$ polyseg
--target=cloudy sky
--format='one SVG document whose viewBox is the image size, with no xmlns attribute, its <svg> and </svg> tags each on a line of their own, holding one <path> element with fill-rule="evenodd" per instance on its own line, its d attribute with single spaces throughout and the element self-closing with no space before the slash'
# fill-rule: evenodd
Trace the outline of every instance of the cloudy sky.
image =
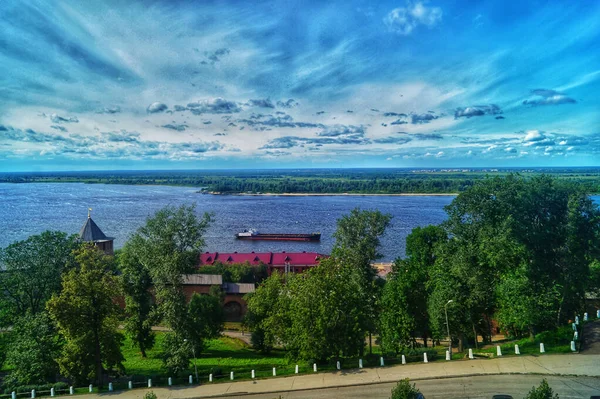
<svg viewBox="0 0 600 399">
<path fill-rule="evenodd" d="M 568 166 L 600 166 L 600 2 L 596 1 L 379 1 L 173 1 L 68 1 L 4 0 L 0 2 L 0 171 L 114 169 L 325 167 Z"/>
</svg>

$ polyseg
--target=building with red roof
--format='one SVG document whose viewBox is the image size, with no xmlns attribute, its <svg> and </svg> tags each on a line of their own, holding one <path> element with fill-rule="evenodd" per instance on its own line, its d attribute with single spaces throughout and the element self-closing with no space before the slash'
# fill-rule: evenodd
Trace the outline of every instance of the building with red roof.
<svg viewBox="0 0 600 399">
<path fill-rule="evenodd" d="M 266 264 L 269 276 L 273 270 L 286 271 L 286 267 L 289 267 L 288 272 L 299 273 L 304 271 L 319 264 L 320 260 L 329 256 L 315 252 L 284 252 L 260 252 L 241 253 L 235 252 L 231 253 L 207 252 L 200 254 L 199 267 L 206 265 L 212 265 L 216 263 L 229 264 L 237 264 L 246 263 L 255 266 Z"/>
</svg>

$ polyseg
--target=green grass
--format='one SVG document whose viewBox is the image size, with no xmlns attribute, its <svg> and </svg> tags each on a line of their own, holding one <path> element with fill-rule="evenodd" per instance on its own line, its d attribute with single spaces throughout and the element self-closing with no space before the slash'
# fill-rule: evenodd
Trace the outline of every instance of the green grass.
<svg viewBox="0 0 600 399">
<path fill-rule="evenodd" d="M 544 343 L 545 353 L 571 353 L 570 343 L 573 336 L 573 329 L 569 326 L 565 326 L 559 328 L 554 331 L 549 331 L 538 334 L 532 339 L 526 338 L 499 343 L 503 355 L 515 355 L 514 345 L 517 344 L 522 355 L 529 355 L 540 354 L 540 343 Z M 476 353 L 490 353 L 495 355 L 497 350 L 495 345 L 492 347 L 473 351 Z"/>
<path fill-rule="evenodd" d="M 293 371 L 295 365 L 290 365 L 283 350 L 275 350 L 266 356 L 252 349 L 244 342 L 238 339 L 224 336 L 218 339 L 208 340 L 204 351 L 195 360 L 198 372 L 203 377 L 208 378 L 208 374 L 227 374 L 231 371 L 249 373 L 253 369 L 272 373 L 272 367 L 281 368 L 281 372 L 284 373 L 283 368 L 287 367 Z M 151 377 L 157 380 L 161 377 L 167 378 L 167 371 L 163 368 L 162 359 L 162 344 L 164 337 L 164 333 L 158 332 L 156 336 L 156 344 L 154 348 L 147 352 L 147 358 L 142 358 L 138 350 L 128 338 L 121 349 L 126 360 L 124 364 L 127 375 Z M 192 365 L 185 375 L 194 374 L 193 360 Z"/>
</svg>

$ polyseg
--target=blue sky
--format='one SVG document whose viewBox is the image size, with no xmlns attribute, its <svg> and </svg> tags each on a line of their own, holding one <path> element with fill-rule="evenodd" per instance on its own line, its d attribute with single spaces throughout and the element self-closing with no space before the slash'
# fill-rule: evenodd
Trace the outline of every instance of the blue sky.
<svg viewBox="0 0 600 399">
<path fill-rule="evenodd" d="M 336 167 L 567 166 L 600 166 L 600 2 L 558 1 L 277 1 L 196 1 L 27 1 L 3 0 L 0 6 L 0 171 L 114 169 Z"/>
</svg>

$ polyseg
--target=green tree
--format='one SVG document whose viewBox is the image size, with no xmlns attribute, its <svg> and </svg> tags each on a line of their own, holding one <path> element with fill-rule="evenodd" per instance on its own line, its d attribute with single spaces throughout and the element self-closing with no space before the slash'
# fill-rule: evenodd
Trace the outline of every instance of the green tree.
<svg viewBox="0 0 600 399">
<path fill-rule="evenodd" d="M 143 316 L 145 323 L 154 316 L 154 320 L 161 321 L 173 331 L 165 335 L 164 356 L 165 365 L 171 370 L 181 371 L 187 355 L 188 362 L 190 355 L 177 346 L 190 335 L 188 318 L 189 314 L 182 286 L 184 274 L 192 273 L 197 265 L 199 255 L 204 244 L 203 236 L 211 220 L 211 214 L 205 213 L 201 219 L 196 216 L 195 205 L 176 207 L 168 206 L 160 210 L 152 217 L 147 219 L 145 225 L 139 228 L 128 242 L 135 262 L 150 277 L 153 287 L 156 303 L 153 313 Z M 136 276 L 143 276 L 139 272 Z"/>
<path fill-rule="evenodd" d="M 362 354 L 364 350 L 368 316 L 367 309 L 364 305 L 368 299 L 361 285 L 363 278 L 359 270 L 334 258 L 321 260 L 320 264 L 297 278 L 289 280 L 286 286 L 289 297 L 281 299 L 289 301 L 288 315 L 289 319 L 289 328 L 282 337 L 292 357 L 310 360 L 311 359 L 322 361 L 343 356 L 354 356 Z"/>
<path fill-rule="evenodd" d="M 381 297 L 382 309 L 379 320 L 379 330 L 381 346 L 384 352 L 390 352 L 399 353 L 401 349 L 410 345 L 413 337 L 416 323 L 414 315 L 409 310 L 409 300 L 411 284 L 404 280 L 402 271 L 396 271 L 403 266 L 401 261 L 395 261 L 394 270 L 388 276 L 388 280 L 384 287 L 383 292 Z"/>
<path fill-rule="evenodd" d="M 200 353 L 204 339 L 209 339 L 218 338 L 223 330 L 224 320 L 224 313 L 221 301 L 218 296 L 210 295 L 203 295 L 195 293 L 192 296 L 188 305 L 188 332 L 188 339 L 190 339 L 197 349 L 196 353 Z"/>
<path fill-rule="evenodd" d="M 247 312 L 244 321 L 252 332 L 252 336 L 251 341 L 254 348 L 264 353 L 269 353 L 276 344 L 280 337 L 284 335 L 283 330 L 288 327 L 288 323 L 283 322 L 281 317 L 285 308 L 279 306 L 280 298 L 287 298 L 284 294 L 284 276 L 275 270 L 272 275 L 265 280 L 256 290 L 255 292 L 247 294 L 244 298 L 247 304 Z"/>
<path fill-rule="evenodd" d="M 457 197 L 447 208 L 449 218 L 445 225 L 449 233 L 460 247 L 471 247 L 469 251 L 463 250 L 463 261 L 454 263 L 462 265 L 463 276 L 478 276 L 486 278 L 487 294 L 484 314 L 490 314 L 493 301 L 488 300 L 498 288 L 497 308 L 504 312 L 503 320 L 521 320 L 531 334 L 550 325 L 556 326 L 572 316 L 581 309 L 585 292 L 590 284 L 590 265 L 598 256 L 598 242 L 596 238 L 600 229 L 600 220 L 598 208 L 579 185 L 545 176 L 526 178 L 516 175 L 481 181 Z M 520 282 L 519 286 L 528 288 L 521 294 L 511 293 L 503 282 L 515 280 Z M 535 303 L 540 312 L 525 311 L 528 302 Z M 517 307 L 511 306 L 515 298 L 530 298 L 519 302 Z M 503 325 L 508 329 L 520 330 L 523 326 Z M 526 313 L 507 312 L 518 307 Z"/>
<path fill-rule="evenodd" d="M 44 384 L 50 381 L 54 381 L 59 370 L 58 364 L 56 360 L 59 356 L 62 346 L 62 342 L 55 327 L 54 323 L 46 312 L 42 312 L 35 314 L 27 314 L 17 319 L 10 334 L 10 344 L 7 351 L 7 360 L 13 366 L 6 380 L 6 385 L 13 386 L 36 384 Z"/>
<path fill-rule="evenodd" d="M 360 313 L 365 316 L 361 321 L 364 325 L 364 330 L 369 332 L 369 338 L 371 333 L 376 330 L 379 310 L 377 306 L 381 292 L 381 285 L 376 282 L 376 271 L 371 264 L 383 256 L 379 253 L 380 239 L 391 222 L 391 215 L 375 211 L 355 209 L 337 221 L 337 227 L 334 237 L 336 241 L 332 253 L 332 257 L 337 259 L 343 264 L 355 268 L 360 274 L 360 283 L 364 301 L 359 305 L 363 308 Z"/>
<path fill-rule="evenodd" d="M 524 399 L 559 399 L 558 394 L 555 394 L 548 384 L 546 379 L 543 379 L 538 387 L 532 387 L 532 389 Z"/>
<path fill-rule="evenodd" d="M 34 235 L 23 241 L 19 241 L 12 244 L 0 251 L 0 269 L 5 269 L 0 275 L 0 306 L 4 315 L 4 324 L 11 324 L 15 319 L 28 313 L 38 313 L 44 310 L 47 300 L 55 293 L 60 291 L 61 283 L 60 277 L 62 272 L 68 269 L 73 262 L 72 252 L 78 245 L 74 237 L 61 232 L 46 231 L 38 235 Z"/>
<path fill-rule="evenodd" d="M 125 298 L 125 310 L 127 317 L 125 321 L 125 330 L 133 342 L 139 347 L 142 357 L 146 358 L 146 351 L 154 346 L 155 340 L 155 335 L 152 331 L 156 313 L 154 312 L 153 299 L 151 293 L 152 282 L 149 271 L 139 262 L 140 255 L 136 251 L 140 247 L 135 245 L 136 238 L 126 243 L 120 252 L 118 258 L 118 262 L 121 273 L 121 281 Z"/>
<path fill-rule="evenodd" d="M 138 229 L 129 242 L 135 255 L 135 259 L 148 273 L 153 284 L 157 307 L 157 311 L 166 325 L 176 332 L 185 333 L 187 310 L 185 298 L 182 289 L 182 275 L 193 272 L 198 262 L 198 256 L 204 244 L 203 236 L 211 220 L 211 215 L 206 213 L 200 220 L 196 215 L 194 205 L 190 206 L 183 205 L 177 208 L 168 206 L 160 210 L 152 217 L 147 219 L 146 224 Z"/>
<path fill-rule="evenodd" d="M 399 381 L 397 385 L 392 389 L 391 395 L 391 399 L 416 399 L 423 398 L 419 391 L 414 384 L 411 385 L 408 378 Z"/>
<path fill-rule="evenodd" d="M 58 361 L 61 373 L 81 383 L 85 381 L 94 381 L 96 385 L 103 386 L 105 369 L 124 370 L 122 363 L 124 359 L 120 350 L 123 337 L 118 331 L 120 309 L 114 301 L 120 294 L 119 286 L 115 271 L 114 258 L 106 255 L 92 245 L 86 245 L 74 252 L 77 267 L 63 274 L 61 293 L 53 295 L 47 304 L 47 309 L 51 317 L 56 321 L 60 333 L 66 342 Z"/>
</svg>

